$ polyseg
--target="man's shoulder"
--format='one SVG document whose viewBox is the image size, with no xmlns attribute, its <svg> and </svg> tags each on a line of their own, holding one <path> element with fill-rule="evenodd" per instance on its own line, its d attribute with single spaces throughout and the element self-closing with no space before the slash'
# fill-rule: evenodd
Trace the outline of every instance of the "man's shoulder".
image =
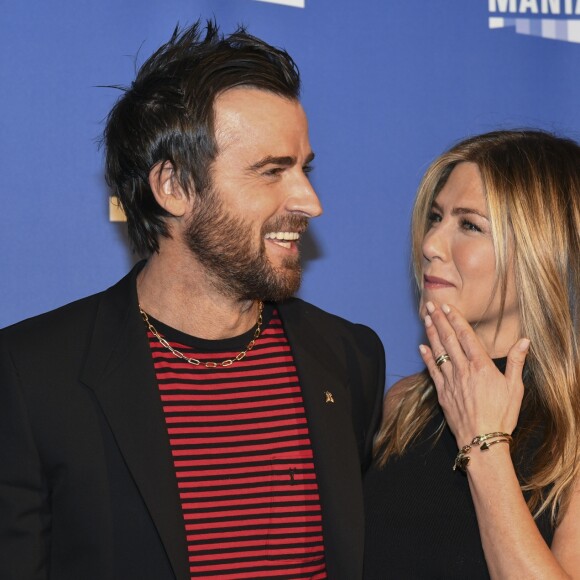
<svg viewBox="0 0 580 580">
<path fill-rule="evenodd" d="M 291 317 L 299 321 L 303 320 L 316 326 L 324 325 L 326 332 L 331 332 L 338 336 L 348 335 L 362 341 L 382 344 L 379 337 L 373 329 L 363 324 L 353 322 L 335 314 L 328 312 L 313 304 L 296 297 L 293 297 L 277 305 L 281 313 L 282 317 Z"/>
<path fill-rule="evenodd" d="M 348 320 L 338 315 L 329 312 L 309 302 L 297 297 L 292 297 L 276 305 L 281 311 L 293 314 L 299 314 L 303 316 L 322 319 L 330 323 L 350 328 L 353 327 L 362 327 L 371 330 L 369 327 Z"/>
<path fill-rule="evenodd" d="M 12 343 L 16 341 L 28 341 L 32 344 L 41 343 L 45 344 L 49 341 L 56 341 L 65 336 L 69 340 L 83 330 L 88 331 L 92 326 L 103 297 L 128 296 L 127 291 L 130 286 L 133 271 L 109 288 L 66 304 L 50 311 L 34 316 L 11 325 L 0 330 L 0 341 L 6 341 Z"/>
<path fill-rule="evenodd" d="M 99 292 L 90 296 L 77 300 L 47 312 L 34 316 L 11 325 L 0 330 L 0 338 L 9 342 L 18 341 L 33 341 L 37 339 L 50 340 L 56 340 L 60 334 L 65 335 L 69 332 L 73 332 L 80 327 L 87 324 L 89 320 L 93 319 L 103 292 Z"/>
</svg>

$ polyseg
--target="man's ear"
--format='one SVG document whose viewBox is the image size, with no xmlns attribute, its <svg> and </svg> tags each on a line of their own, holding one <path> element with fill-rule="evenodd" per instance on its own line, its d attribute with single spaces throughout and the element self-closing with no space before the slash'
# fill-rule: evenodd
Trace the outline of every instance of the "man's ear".
<svg viewBox="0 0 580 580">
<path fill-rule="evenodd" d="M 183 189 L 176 178 L 174 168 L 171 162 L 166 161 L 160 162 L 153 166 L 149 173 L 149 183 L 154 196 L 158 204 L 174 217 L 181 217 L 189 211 L 190 199 L 187 193 Z"/>
</svg>

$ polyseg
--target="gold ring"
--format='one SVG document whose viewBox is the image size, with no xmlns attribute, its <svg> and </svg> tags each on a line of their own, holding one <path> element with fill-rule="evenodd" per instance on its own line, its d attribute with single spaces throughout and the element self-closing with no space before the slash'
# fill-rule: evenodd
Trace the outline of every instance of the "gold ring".
<svg viewBox="0 0 580 580">
<path fill-rule="evenodd" d="M 450 360 L 450 356 L 446 353 L 442 353 L 435 361 L 437 367 L 441 367 L 444 363 L 445 362 Z"/>
</svg>

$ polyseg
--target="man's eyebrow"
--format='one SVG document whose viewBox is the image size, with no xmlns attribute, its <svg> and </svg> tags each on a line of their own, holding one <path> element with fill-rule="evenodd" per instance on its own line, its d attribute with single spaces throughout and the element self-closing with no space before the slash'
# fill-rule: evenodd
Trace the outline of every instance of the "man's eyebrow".
<svg viewBox="0 0 580 580">
<path fill-rule="evenodd" d="M 451 215 L 463 215 L 474 214 L 479 216 L 489 221 L 489 217 L 484 213 L 480 211 L 473 208 L 461 207 L 456 207 L 451 211 Z M 432 207 L 436 209 L 442 213 L 442 207 L 435 201 L 432 202 Z"/>
<path fill-rule="evenodd" d="M 249 167 L 250 170 L 257 170 L 263 168 L 268 165 L 277 165 L 290 167 L 294 165 L 297 161 L 296 157 L 290 156 L 272 156 L 270 155 L 263 158 L 254 164 Z M 311 163 L 315 156 L 312 151 L 307 157 L 305 161 L 305 164 Z"/>
<path fill-rule="evenodd" d="M 278 157 L 269 155 L 263 158 L 254 164 L 250 166 L 249 170 L 255 170 L 260 169 L 270 164 L 284 166 L 293 166 L 296 162 L 296 158 L 291 156 L 280 156 Z"/>
</svg>

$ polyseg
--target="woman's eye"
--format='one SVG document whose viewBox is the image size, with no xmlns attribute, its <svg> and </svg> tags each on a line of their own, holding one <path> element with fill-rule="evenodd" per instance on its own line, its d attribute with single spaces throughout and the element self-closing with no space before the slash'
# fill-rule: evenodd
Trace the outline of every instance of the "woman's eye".
<svg viewBox="0 0 580 580">
<path fill-rule="evenodd" d="M 442 218 L 441 219 L 441 215 L 433 211 L 429 213 L 428 217 L 428 221 L 430 224 L 440 222 Z"/>
<path fill-rule="evenodd" d="M 461 227 L 464 229 L 470 231 L 479 232 L 483 231 L 479 227 L 472 222 L 465 219 L 461 221 Z"/>
</svg>

